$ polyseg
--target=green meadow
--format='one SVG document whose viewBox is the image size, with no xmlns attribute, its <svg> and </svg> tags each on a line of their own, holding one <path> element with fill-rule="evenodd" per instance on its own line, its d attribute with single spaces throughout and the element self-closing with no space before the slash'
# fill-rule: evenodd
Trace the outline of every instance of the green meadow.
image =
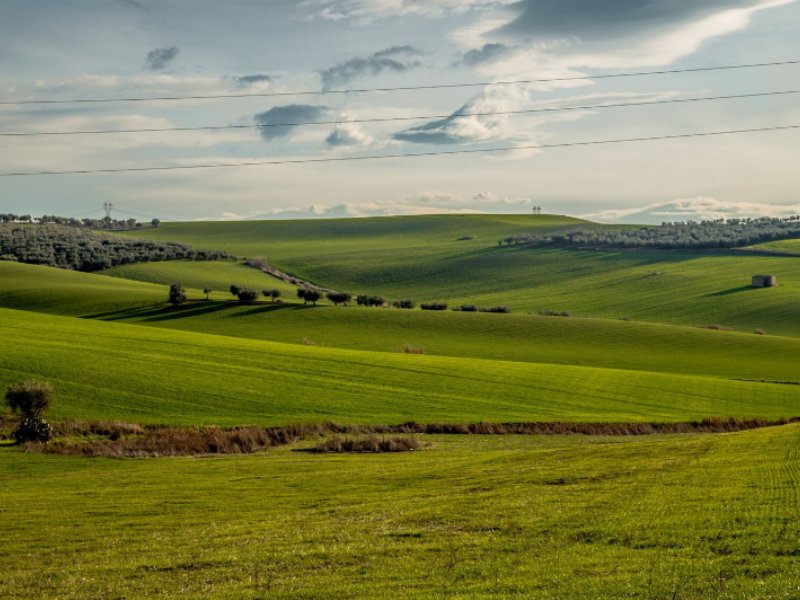
<svg viewBox="0 0 800 600">
<path fill-rule="evenodd" d="M 403 217 L 312 221 L 266 221 L 223 223 L 176 223 L 136 235 L 158 235 L 161 240 L 173 239 L 199 247 L 222 249 L 240 256 L 267 258 L 274 266 L 319 284 L 360 294 L 378 294 L 390 300 L 408 297 L 417 301 L 446 301 L 455 306 L 466 303 L 484 306 L 506 305 L 516 312 L 565 311 L 575 316 L 612 318 L 695 326 L 718 325 L 746 332 L 760 330 L 779 335 L 800 335 L 800 320 L 796 318 L 796 307 L 800 301 L 800 263 L 792 256 L 762 256 L 738 252 L 660 251 L 587 251 L 497 246 L 498 239 L 523 232 L 539 233 L 590 228 L 598 225 L 572 219 L 543 215 Z M 752 274 L 776 274 L 780 285 L 769 290 L 749 288 Z"/>
<path fill-rule="evenodd" d="M 334 422 L 344 424 L 516 422 L 685 422 L 717 417 L 776 419 L 800 416 L 800 259 L 790 255 L 795 241 L 772 242 L 743 252 L 607 251 L 520 248 L 497 245 L 507 235 L 599 227 L 574 218 L 542 215 L 471 215 L 271 222 L 174 223 L 127 234 L 228 251 L 238 261 L 137 263 L 92 274 L 0 261 L 0 388 L 25 379 L 46 379 L 57 391 L 48 418 L 196 427 Z M 735 433 L 634 436 L 418 435 L 422 449 L 398 454 L 312 455 L 310 439 L 251 455 L 107 459 L 45 454 L 0 442 L 0 598 L 653 598 L 800 598 L 800 495 L 800 424 Z M 244 257 L 264 257 L 283 271 L 335 289 L 399 299 L 511 307 L 511 314 L 500 314 L 301 304 L 293 287 L 240 263 Z M 231 284 L 282 291 L 282 301 L 240 305 L 228 290 Z M 168 285 L 178 282 L 187 287 L 188 301 L 178 308 L 167 305 Z M 778 288 L 750 289 L 751 274 L 776 274 Z M 541 315 L 543 311 L 569 312 L 569 317 Z"/>
<path fill-rule="evenodd" d="M 795 598 L 800 592 L 798 508 L 800 425 L 727 435 L 638 437 L 423 436 L 426 450 L 398 455 L 317 456 L 286 448 L 252 456 L 112 460 L 26 454 L 0 447 L 4 542 L 0 548 L 0 594 L 5 598 L 363 598 L 710 598 L 747 599 Z"/>
</svg>

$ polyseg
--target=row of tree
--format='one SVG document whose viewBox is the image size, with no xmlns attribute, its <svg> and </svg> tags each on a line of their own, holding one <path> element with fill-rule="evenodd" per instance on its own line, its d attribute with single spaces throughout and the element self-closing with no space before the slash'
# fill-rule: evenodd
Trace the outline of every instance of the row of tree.
<svg viewBox="0 0 800 600">
<path fill-rule="evenodd" d="M 229 292 L 243 304 L 253 304 L 260 295 L 251 288 L 234 284 L 229 287 Z M 304 286 L 296 289 L 296 296 L 306 304 L 310 303 L 315 306 L 317 302 L 322 299 L 323 293 L 318 289 Z M 482 307 L 475 305 L 462 305 L 451 309 L 455 311 L 474 312 L 509 313 L 510 309 L 506 306 Z M 176 306 L 183 304 L 187 300 L 184 286 L 178 282 L 170 286 L 168 302 Z M 336 306 L 340 304 L 345 306 L 352 301 L 352 294 L 347 292 L 329 291 L 323 295 Z M 355 298 L 358 305 L 372 307 L 383 307 L 387 306 L 386 300 L 379 296 L 360 295 Z M 441 302 L 427 302 L 420 305 L 421 310 L 447 311 L 448 304 Z M 280 289 L 261 289 L 261 295 L 267 298 L 271 298 L 273 303 L 278 301 L 282 294 Z M 412 300 L 407 299 L 393 301 L 391 305 L 396 308 L 407 309 L 413 309 L 416 305 Z M 206 301 L 212 290 L 205 287 Z"/>
<path fill-rule="evenodd" d="M 664 222 L 660 226 L 607 228 L 579 230 L 545 235 L 525 233 L 498 239 L 498 245 L 541 247 L 545 246 L 599 248 L 707 249 L 741 247 L 770 241 L 800 237 L 800 215 L 786 218 L 772 218 L 768 217 L 740 219 L 736 218 L 712 220 L 679 222 Z"/>
<path fill-rule="evenodd" d="M 0 260 L 11 260 L 31 264 L 54 266 L 83 271 L 95 271 L 119 265 L 141 262 L 149 262 L 184 259 L 197 260 L 219 260 L 229 258 L 226 252 L 211 250 L 197 250 L 188 245 L 179 243 L 132 239 L 104 235 L 88 229 L 62 225 L 48 224 L 26 227 L 8 223 L 0 225 Z"/>
<path fill-rule="evenodd" d="M 75 227 L 84 227 L 92 229 L 127 230 L 143 228 L 147 225 L 155 228 L 160 226 L 160 219 L 155 218 L 146 224 L 131 218 L 118 220 L 107 216 L 101 219 L 87 218 L 79 219 L 71 217 L 65 217 L 54 215 L 43 215 L 40 217 L 33 217 L 29 214 L 25 215 L 19 215 L 11 213 L 0 213 L 0 223 L 46 224 L 65 225 Z"/>
</svg>

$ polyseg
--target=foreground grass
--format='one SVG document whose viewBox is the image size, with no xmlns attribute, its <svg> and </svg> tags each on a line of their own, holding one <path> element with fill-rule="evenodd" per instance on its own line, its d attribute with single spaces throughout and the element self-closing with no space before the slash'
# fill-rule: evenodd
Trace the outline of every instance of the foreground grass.
<svg viewBox="0 0 800 600">
<path fill-rule="evenodd" d="M 12 448 L 0 448 L 4 541 L 0 549 L 0 597 L 13 598 L 181 597 L 186 598 L 508 598 L 792 598 L 800 595 L 798 506 L 800 426 L 787 426 L 738 434 L 648 438 L 489 436 L 422 437 L 429 449 L 401 455 L 313 456 L 284 449 L 253 456 L 201 459 L 106 460 L 23 454 Z"/>
<path fill-rule="evenodd" d="M 53 410 L 53 417 L 184 424 L 234 425 L 249 424 L 280 425 L 293 422 L 332 420 L 350 423 L 450 422 L 571 420 L 576 421 L 689 421 L 711 416 L 782 418 L 796 415 L 800 407 L 800 386 L 733 380 L 715 377 L 602 368 L 447 357 L 381 353 L 293 345 L 95 321 L 0 309 L 0 387 L 29 377 L 51 381 L 60 397 Z"/>
</svg>

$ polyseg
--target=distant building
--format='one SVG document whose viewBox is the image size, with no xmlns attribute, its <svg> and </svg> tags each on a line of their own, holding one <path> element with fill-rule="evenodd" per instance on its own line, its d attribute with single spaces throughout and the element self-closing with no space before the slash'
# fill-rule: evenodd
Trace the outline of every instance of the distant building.
<svg viewBox="0 0 800 600">
<path fill-rule="evenodd" d="M 777 286 L 776 276 L 772 275 L 753 275 L 752 278 L 752 287 L 757 287 L 762 288 L 769 287 L 773 287 Z"/>
</svg>

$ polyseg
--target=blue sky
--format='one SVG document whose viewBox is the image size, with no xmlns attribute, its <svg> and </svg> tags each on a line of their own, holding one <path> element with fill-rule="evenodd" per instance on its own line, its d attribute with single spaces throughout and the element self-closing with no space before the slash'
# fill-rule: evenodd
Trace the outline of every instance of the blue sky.
<svg viewBox="0 0 800 600">
<path fill-rule="evenodd" d="M 234 0 L 226 2 L 203 0 L 4 0 L 0 8 L 0 98 L 4 101 L 268 93 L 541 79 L 800 59 L 796 35 L 800 6 L 795 0 L 449 0 Z M 0 138 L 0 172 L 175 166 L 260 160 L 331 158 L 511 147 L 800 124 L 799 95 L 531 114 L 455 117 L 451 115 L 781 91 L 799 88 L 800 65 L 648 77 L 387 92 L 105 104 L 1 105 L 0 131 L 60 131 L 241 125 L 247 127 L 215 131 Z M 800 214 L 796 175 L 798 130 L 684 140 L 415 158 L 182 171 L 0 178 L 0 212 L 84 215 L 108 201 L 129 213 L 172 219 L 215 219 L 381 215 L 453 212 L 528 212 L 533 204 L 549 212 L 642 222 L 704 217 Z M 326 126 L 273 127 L 294 121 L 326 121 Z M 424 116 L 428 119 L 363 123 L 356 120 Z"/>
</svg>

